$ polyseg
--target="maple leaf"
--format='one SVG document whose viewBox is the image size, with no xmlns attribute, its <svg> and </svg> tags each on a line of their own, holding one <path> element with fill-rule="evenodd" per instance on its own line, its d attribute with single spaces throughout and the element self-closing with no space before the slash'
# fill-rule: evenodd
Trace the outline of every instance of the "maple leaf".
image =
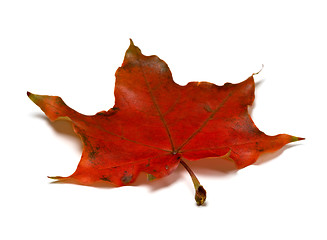
<svg viewBox="0 0 327 240">
<path fill-rule="evenodd" d="M 135 46 L 131 40 L 122 65 L 116 72 L 115 95 L 115 106 L 107 111 L 102 111 L 92 116 L 88 116 L 81 114 L 67 106 L 60 97 L 34 94 L 28 92 L 29 98 L 42 109 L 49 119 L 53 121 L 61 118 L 68 119 L 72 122 L 74 130 L 81 138 L 83 143 L 83 151 L 81 159 L 76 170 L 70 177 L 50 177 L 59 180 L 73 180 L 85 185 L 89 185 L 101 180 L 108 181 L 117 186 L 133 183 L 140 172 L 146 172 L 150 179 L 163 177 L 171 173 L 181 162 L 191 175 L 196 191 L 196 200 L 199 206 L 205 201 L 206 193 L 194 174 L 184 161 L 186 159 L 193 161 L 209 157 L 220 157 L 233 160 L 238 168 L 243 168 L 254 163 L 260 154 L 278 150 L 286 144 L 304 139 L 284 134 L 273 136 L 268 136 L 257 128 L 253 122 L 248 112 L 248 106 L 253 103 L 255 86 L 253 75 L 243 82 L 236 84 L 226 83 L 223 87 L 207 82 L 191 82 L 184 86 L 180 86 L 173 81 L 170 70 L 165 62 L 156 56 L 144 56 L 139 48 Z"/>
</svg>

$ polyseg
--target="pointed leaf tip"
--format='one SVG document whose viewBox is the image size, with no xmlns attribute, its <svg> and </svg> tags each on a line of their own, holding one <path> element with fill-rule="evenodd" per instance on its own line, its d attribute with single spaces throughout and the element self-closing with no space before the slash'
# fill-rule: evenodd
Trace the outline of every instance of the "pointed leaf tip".
<svg viewBox="0 0 327 240">
<path fill-rule="evenodd" d="M 32 92 L 27 92 L 27 95 L 31 101 L 33 101 L 36 105 L 37 103 L 37 102 L 40 98 L 41 96 L 36 94 L 30 93 Z"/>
<path fill-rule="evenodd" d="M 132 39 L 130 37 L 129 41 L 130 39 L 130 45 L 135 46 Z"/>
<path fill-rule="evenodd" d="M 131 62 L 137 60 L 138 60 L 139 57 L 143 55 L 140 49 L 136 46 L 134 44 L 131 38 L 130 40 L 130 45 L 125 54 L 124 62 L 123 62 L 122 66 L 123 66 L 129 62 Z"/>
<path fill-rule="evenodd" d="M 300 140 L 305 140 L 305 138 L 298 137 L 292 136 L 291 138 L 291 142 L 302 141 Z"/>
<path fill-rule="evenodd" d="M 40 96 L 36 94 L 30 93 L 32 92 L 27 91 L 27 95 L 31 101 L 33 101 L 36 105 L 36 102 L 39 98 Z"/>
<path fill-rule="evenodd" d="M 27 95 L 30 99 L 30 101 L 31 99 L 34 103 L 37 95 L 34 94 L 28 91 L 27 90 Z"/>
<path fill-rule="evenodd" d="M 48 178 L 58 180 L 62 179 L 64 177 L 58 176 L 47 176 Z"/>
</svg>

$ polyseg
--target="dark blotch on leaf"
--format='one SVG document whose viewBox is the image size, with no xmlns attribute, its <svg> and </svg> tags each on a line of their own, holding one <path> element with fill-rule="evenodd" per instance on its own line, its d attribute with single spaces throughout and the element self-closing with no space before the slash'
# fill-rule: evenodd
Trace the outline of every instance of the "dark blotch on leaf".
<svg viewBox="0 0 327 240">
<path fill-rule="evenodd" d="M 133 176 L 131 175 L 124 175 L 121 179 L 121 181 L 124 183 L 122 184 L 127 184 L 131 182 Z"/>
</svg>

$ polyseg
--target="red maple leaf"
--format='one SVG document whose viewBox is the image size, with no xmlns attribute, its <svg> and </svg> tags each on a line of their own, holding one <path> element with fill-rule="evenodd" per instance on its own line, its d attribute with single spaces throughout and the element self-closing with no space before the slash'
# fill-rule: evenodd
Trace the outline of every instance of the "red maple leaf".
<svg viewBox="0 0 327 240">
<path fill-rule="evenodd" d="M 28 92 L 29 98 L 43 110 L 51 121 L 63 118 L 71 120 L 75 131 L 81 138 L 84 146 L 81 159 L 75 172 L 70 177 L 51 177 L 60 180 L 72 180 L 88 185 L 100 180 L 108 181 L 117 186 L 127 185 L 134 181 L 140 172 L 147 172 L 150 179 L 163 177 L 175 170 L 180 162 L 191 174 L 196 190 L 196 200 L 199 205 L 205 201 L 205 191 L 183 159 L 194 161 L 208 157 L 222 157 L 233 160 L 238 168 L 242 168 L 254 163 L 260 154 L 275 151 L 288 143 L 304 139 L 284 134 L 273 136 L 268 136 L 259 130 L 253 122 L 248 112 L 248 106 L 254 102 L 254 82 L 253 75 L 243 82 L 236 84 L 227 83 L 223 86 L 219 86 L 206 82 L 191 82 L 184 86 L 180 86 L 173 81 L 171 73 L 166 63 L 156 56 L 144 56 L 131 40 L 122 65 L 116 72 L 115 97 L 115 106 L 109 110 L 100 112 L 91 117 L 81 114 L 67 106 L 60 97 L 34 94 Z"/>
</svg>

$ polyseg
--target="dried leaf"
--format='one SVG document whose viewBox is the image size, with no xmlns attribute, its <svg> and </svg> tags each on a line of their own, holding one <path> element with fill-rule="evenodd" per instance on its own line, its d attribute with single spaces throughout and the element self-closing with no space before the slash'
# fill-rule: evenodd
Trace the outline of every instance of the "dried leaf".
<svg viewBox="0 0 327 240">
<path fill-rule="evenodd" d="M 194 161 L 208 157 L 220 157 L 233 160 L 238 168 L 243 168 L 255 162 L 261 153 L 277 151 L 286 144 L 304 139 L 284 134 L 273 136 L 268 136 L 257 128 L 253 122 L 248 112 L 248 106 L 254 102 L 254 82 L 253 75 L 243 82 L 236 84 L 227 83 L 221 86 L 206 82 L 191 82 L 184 86 L 180 86 L 173 81 L 171 73 L 166 63 L 156 56 L 144 56 L 131 40 L 122 65 L 116 72 L 115 99 L 114 107 L 91 116 L 81 114 L 67 106 L 60 97 L 28 93 L 29 98 L 43 110 L 51 121 L 63 118 L 71 120 L 75 131 L 81 138 L 84 146 L 80 162 L 76 170 L 70 177 L 52 177 L 53 179 L 64 180 L 70 179 L 88 185 L 101 180 L 108 181 L 117 186 L 127 185 L 135 181 L 140 172 L 147 172 L 150 179 L 163 177 L 174 171 L 181 161 L 188 168 L 183 159 Z M 196 196 L 199 206 L 205 201 L 205 191 L 189 168 L 196 190 Z"/>
</svg>

